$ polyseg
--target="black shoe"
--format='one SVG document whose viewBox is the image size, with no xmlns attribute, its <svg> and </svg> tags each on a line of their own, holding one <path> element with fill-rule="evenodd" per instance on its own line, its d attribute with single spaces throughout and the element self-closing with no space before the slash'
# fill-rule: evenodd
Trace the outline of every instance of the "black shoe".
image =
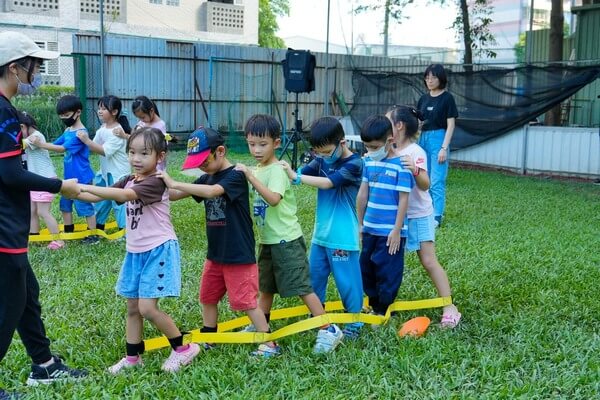
<svg viewBox="0 0 600 400">
<path fill-rule="evenodd" d="M 2 389 L 0 389 L 0 400 L 15 400 L 22 399 L 22 397 L 20 394 L 13 392 L 11 393 L 6 391 Z"/>
<path fill-rule="evenodd" d="M 39 365 L 33 364 L 31 368 L 32 370 L 27 380 L 27 385 L 34 386 L 41 384 L 49 384 L 58 381 L 62 381 L 72 379 L 77 379 L 86 377 L 89 373 L 85 370 L 80 370 L 71 368 L 64 364 L 59 356 L 53 355 L 54 363 L 46 367 L 43 367 Z"/>
<path fill-rule="evenodd" d="M 82 239 L 81 242 L 83 244 L 90 245 L 94 245 L 99 243 L 99 237 L 96 235 L 91 235 Z"/>
</svg>

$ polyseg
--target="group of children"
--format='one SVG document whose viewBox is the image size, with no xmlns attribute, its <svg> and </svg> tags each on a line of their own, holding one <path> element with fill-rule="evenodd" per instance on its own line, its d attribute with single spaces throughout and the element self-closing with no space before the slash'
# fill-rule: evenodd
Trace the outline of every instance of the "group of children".
<svg viewBox="0 0 600 400">
<path fill-rule="evenodd" d="M 223 137 L 211 128 L 199 128 L 189 137 L 183 169 L 198 168 L 205 173 L 192 183 L 177 182 L 162 167 L 168 146 L 163 131 L 149 126 L 141 127 L 127 135 L 125 149 L 132 172 L 126 171 L 121 175 L 106 174 L 102 185 L 79 184 L 81 203 L 111 201 L 126 209 L 126 254 L 116 287 L 117 293 L 127 298 L 126 355 L 108 370 L 115 375 L 124 369 L 142 365 L 143 341 L 143 320 L 147 319 L 168 338 L 173 351 L 161 368 L 174 372 L 191 362 L 201 351 L 214 348 L 214 343 L 183 344 L 183 336 L 171 318 L 157 307 L 159 298 L 179 296 L 181 284 L 180 250 L 169 214 L 169 202 L 189 197 L 205 205 L 207 252 L 201 279 L 199 299 L 202 306 L 203 325 L 201 332 L 217 332 L 219 302 L 227 293 L 231 309 L 245 312 L 253 323 L 244 330 L 269 333 L 270 313 L 276 293 L 281 297 L 300 297 L 314 316 L 323 315 L 328 279 L 332 273 L 346 311 L 352 313 L 361 312 L 363 291 L 368 297 L 371 314 L 383 315 L 395 299 L 402 281 L 405 248 L 415 250 L 441 296 L 451 296 L 448 280 L 435 255 L 433 215 L 424 153 L 414 142 L 418 128 L 418 112 L 412 108 L 395 106 L 385 115 L 372 116 L 365 121 L 360 136 L 367 151 L 364 160 L 349 149 L 340 121 L 332 117 L 320 118 L 311 127 L 310 141 L 316 156 L 309 164 L 294 172 L 287 162 L 277 160 L 276 149 L 281 145 L 281 129 L 276 119 L 268 115 L 254 115 L 246 122 L 245 131 L 248 148 L 257 163 L 255 168 L 229 161 Z M 314 235 L 308 260 L 304 238 L 297 216 L 297 208 L 293 185 L 304 184 L 318 188 Z M 357 338 L 362 323 L 350 323 L 341 328 L 328 323 L 319 329 L 314 349 L 316 353 L 331 352 L 344 337 Z M 112 133 L 92 142 L 84 131 L 75 135 L 94 151 L 107 157 L 109 146 L 95 145 L 124 139 Z M 279 344 L 271 341 L 260 344 L 252 354 L 259 357 L 272 357 L 282 353 Z M 444 308 L 441 326 L 455 327 L 462 316 L 452 303 Z M 259 235 L 259 249 L 256 257 L 248 182 L 253 190 L 252 212 Z M 98 130 L 115 128 L 115 121 Z M 101 116 L 109 110 L 99 110 Z"/>
<path fill-rule="evenodd" d="M 416 252 L 441 297 L 451 296 L 449 281 L 435 254 L 435 227 L 425 152 L 416 144 L 419 113 L 411 107 L 395 106 L 385 115 L 369 116 L 361 130 L 361 139 L 367 152 L 364 159 L 350 150 L 338 119 L 323 116 L 311 126 L 310 142 L 316 156 L 310 163 L 294 172 L 287 162 L 277 160 L 276 151 L 281 146 L 281 128 L 275 117 L 255 114 L 246 122 L 245 134 L 249 150 L 257 162 L 255 169 L 228 159 L 224 138 L 211 128 L 199 128 L 189 138 L 183 169 L 198 168 L 205 173 L 193 183 L 176 182 L 166 171 L 167 136 L 165 126 L 154 103 L 143 95 L 135 100 L 132 111 L 141 120 L 132 131 L 116 96 L 103 96 L 98 102 L 98 116 L 102 123 L 92 141 L 81 121 L 82 104 L 76 96 L 65 96 L 57 103 L 57 113 L 68 128 L 54 143 L 46 143 L 29 114 L 20 113 L 29 168 L 48 177 L 56 176 L 47 151 L 64 152 L 64 178 L 78 178 L 80 194 L 75 200 L 61 198 L 60 205 L 67 232 L 73 232 L 72 207 L 87 220 L 90 229 L 103 228 L 112 207 L 118 227 L 126 229 L 126 255 L 115 290 L 127 299 L 126 356 L 107 370 L 115 374 L 126 368 L 142 365 L 144 318 L 149 321 L 167 337 L 173 350 L 162 368 L 173 373 L 193 360 L 202 349 L 213 349 L 214 343 L 183 344 L 183 335 L 171 318 L 158 307 L 159 298 L 179 296 L 181 284 L 180 249 L 170 217 L 169 202 L 189 197 L 206 205 L 207 254 L 200 283 L 203 324 L 201 332 L 217 332 L 219 302 L 227 293 L 232 310 L 245 312 L 253 323 L 244 330 L 267 333 L 275 293 L 282 297 L 300 297 L 313 316 L 325 315 L 326 287 L 331 273 L 347 313 L 361 312 L 363 292 L 368 296 L 370 312 L 382 316 L 394 301 L 402 281 L 405 249 Z M 298 217 L 296 199 L 292 185 L 306 184 L 317 188 L 317 206 L 309 260 Z M 344 337 L 357 338 L 363 323 L 349 323 L 342 328 L 330 323 L 319 328 L 314 351 L 322 354 L 333 350 Z M 32 232 L 39 229 L 38 215 L 44 218 L 51 233 L 58 233 L 57 224 L 49 212 L 52 194 L 32 192 Z M 455 327 L 462 316 L 452 303 L 444 308 L 441 326 Z M 259 345 L 252 355 L 269 358 L 281 354 L 280 345 L 271 341 Z M 253 190 L 252 212 L 259 234 L 259 249 L 256 257 L 248 183 Z M 89 151 L 101 155 L 100 170 L 95 177 L 89 162 Z M 48 247 L 55 250 L 65 243 L 56 239 Z M 95 243 L 99 239 L 91 235 L 86 242 Z"/>
<path fill-rule="evenodd" d="M 118 97 L 110 95 L 99 98 L 97 116 L 102 124 L 92 140 L 81 120 L 83 106 L 79 98 L 73 95 L 67 95 L 60 98 L 56 107 L 57 114 L 66 127 L 62 135 L 51 143 L 46 142 L 43 134 L 39 132 L 35 119 L 25 111 L 20 112 L 19 119 L 24 140 L 26 166 L 30 171 L 46 177 L 57 177 L 48 151 L 63 153 L 64 179 L 76 178 L 78 182 L 88 184 L 93 182 L 96 186 L 109 187 L 131 173 L 126 148 L 126 142 L 132 130 L 127 119 L 122 113 L 122 103 Z M 66 233 L 74 232 L 73 207 L 79 216 L 85 218 L 89 229 L 98 229 L 103 230 L 112 208 L 118 228 L 122 230 L 125 226 L 125 206 L 112 201 L 102 201 L 93 205 L 89 203 L 62 197 L 59 202 Z M 30 235 L 38 235 L 40 228 L 39 222 L 40 216 L 46 222 L 49 232 L 56 237 L 48 245 L 48 249 L 55 250 L 65 247 L 64 241 L 59 239 L 58 223 L 49 210 L 54 195 L 46 192 L 31 192 L 31 214 Z M 132 112 L 140 119 L 134 130 L 148 125 L 157 127 L 166 135 L 166 126 L 160 118 L 155 104 L 145 96 L 138 96 L 132 104 Z M 100 170 L 96 175 L 92 170 L 89 159 L 90 151 L 100 155 Z M 81 241 L 86 244 L 97 244 L 99 240 L 98 235 L 89 235 Z"/>
</svg>

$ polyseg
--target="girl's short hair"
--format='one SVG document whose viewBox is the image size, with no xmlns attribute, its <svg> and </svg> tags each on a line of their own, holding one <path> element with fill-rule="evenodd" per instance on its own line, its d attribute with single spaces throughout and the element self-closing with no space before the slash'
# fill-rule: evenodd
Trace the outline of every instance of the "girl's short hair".
<svg viewBox="0 0 600 400">
<path fill-rule="evenodd" d="M 18 114 L 19 123 L 24 125 L 28 127 L 32 127 L 36 129 L 38 129 L 37 127 L 37 123 L 33 116 L 32 116 L 28 113 L 25 111 L 19 111 Z"/>
<path fill-rule="evenodd" d="M 337 118 L 329 116 L 325 116 L 316 120 L 311 127 L 311 132 L 309 140 L 311 145 L 314 147 L 321 147 L 332 144 L 337 146 L 339 143 L 345 136 L 343 128 L 341 124 Z"/>
<path fill-rule="evenodd" d="M 255 114 L 248 119 L 245 125 L 244 131 L 246 136 L 251 135 L 259 137 L 269 137 L 275 140 L 281 137 L 281 127 L 279 123 L 273 116 L 265 114 Z"/>
<path fill-rule="evenodd" d="M 384 141 L 393 134 L 391 122 L 386 116 L 382 115 L 373 115 L 366 119 L 362 126 L 360 135 L 363 142 L 380 141 Z"/>
<path fill-rule="evenodd" d="M 151 100 L 147 97 L 142 95 L 143 96 L 137 96 L 132 103 L 131 109 L 133 113 L 141 112 L 145 114 L 149 114 L 153 110 L 156 115 L 160 117 L 158 109 L 155 102 Z"/>
<path fill-rule="evenodd" d="M 400 122 L 404 123 L 406 128 L 405 134 L 408 138 L 412 139 L 416 137 L 418 133 L 418 120 L 424 120 L 423 116 L 421 112 L 412 107 L 399 105 L 395 105 L 387 111 L 393 124 Z"/>
<path fill-rule="evenodd" d="M 438 78 L 440 83 L 439 87 L 442 89 L 446 88 L 448 81 L 446 70 L 444 68 L 441 64 L 430 64 L 426 69 L 423 76 L 424 82 L 426 86 L 426 82 L 425 80 L 429 74 L 430 74 Z"/>
<path fill-rule="evenodd" d="M 132 132 L 127 141 L 126 151 L 129 151 L 131 142 L 139 136 L 142 136 L 144 140 L 144 144 L 147 149 L 150 149 L 159 154 L 167 151 L 167 143 L 164 135 L 159 129 L 150 127 L 142 127 Z"/>
<path fill-rule="evenodd" d="M 121 115 L 122 107 L 122 103 L 120 99 L 116 96 L 112 95 L 105 95 L 98 100 L 98 106 L 102 106 L 110 112 L 117 111 L 116 119 L 122 127 L 125 132 L 129 134 L 131 131 L 131 127 L 128 120 L 126 116 Z"/>
</svg>

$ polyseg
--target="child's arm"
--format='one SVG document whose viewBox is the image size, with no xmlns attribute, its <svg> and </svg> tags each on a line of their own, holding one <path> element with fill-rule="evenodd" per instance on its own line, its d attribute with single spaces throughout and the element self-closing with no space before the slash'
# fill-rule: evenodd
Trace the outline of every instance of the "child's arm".
<svg viewBox="0 0 600 400">
<path fill-rule="evenodd" d="M 408 204 L 408 200 L 409 192 L 399 192 L 399 200 L 397 212 L 394 226 L 391 232 L 389 233 L 386 244 L 388 247 L 388 252 L 391 256 L 395 254 L 400 250 L 401 234 L 401 230 L 404 223 L 404 219 L 406 214 Z"/>
<path fill-rule="evenodd" d="M 334 187 L 333 183 L 330 179 L 326 177 L 322 177 L 307 175 L 299 174 L 291 168 L 291 166 L 286 161 L 282 160 L 278 164 L 282 165 L 287 174 L 290 179 L 296 183 L 301 183 L 321 189 L 330 189 Z"/>
<path fill-rule="evenodd" d="M 243 172 L 246 178 L 262 197 L 270 206 L 277 206 L 282 199 L 282 195 L 278 193 L 272 191 L 257 178 L 254 175 L 246 165 L 239 163 L 235 166 L 235 170 Z"/>
<path fill-rule="evenodd" d="M 363 181 L 360 186 L 357 196 L 357 214 L 360 231 L 358 232 L 362 232 L 363 221 L 365 213 L 367 203 L 368 199 L 368 182 Z"/>
<path fill-rule="evenodd" d="M 401 162 L 403 167 L 411 172 L 419 189 L 426 191 L 430 186 L 430 180 L 427 171 L 417 166 L 412 156 L 408 155 L 401 156 Z"/>
<path fill-rule="evenodd" d="M 66 151 L 65 147 L 61 145 L 56 145 L 51 143 L 43 142 L 37 135 L 35 136 L 31 136 L 30 139 L 31 144 L 32 144 L 40 148 L 42 148 L 51 151 L 60 153 L 64 153 Z"/>
<path fill-rule="evenodd" d="M 204 198 L 212 198 L 220 196 L 225 192 L 222 186 L 217 184 L 213 185 L 200 184 L 179 182 L 170 177 L 166 171 L 158 171 L 155 177 L 162 178 L 169 190 L 169 200 L 175 201 L 187 197 L 191 195 Z"/>
<path fill-rule="evenodd" d="M 112 187 L 104 187 L 89 185 L 80 185 L 81 191 L 83 193 L 88 193 L 95 196 L 94 198 L 113 200 L 122 203 L 138 199 L 138 195 L 135 191 L 131 189 L 127 189 Z M 79 197 L 81 200 L 90 201 L 94 202 L 99 200 L 87 200 L 83 198 Z M 91 199 L 93 197 L 87 197 Z"/>
<path fill-rule="evenodd" d="M 95 142 L 91 139 L 90 139 L 87 131 L 83 130 L 79 130 L 76 134 L 80 141 L 86 145 L 93 152 L 100 155 L 105 156 L 105 154 L 103 146 Z"/>
</svg>

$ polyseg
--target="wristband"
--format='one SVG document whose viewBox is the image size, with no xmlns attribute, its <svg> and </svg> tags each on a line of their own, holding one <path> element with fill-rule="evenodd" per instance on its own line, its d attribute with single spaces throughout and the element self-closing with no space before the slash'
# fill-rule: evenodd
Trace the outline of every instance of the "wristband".
<svg viewBox="0 0 600 400">
<path fill-rule="evenodd" d="M 293 185 L 297 185 L 301 184 L 301 173 L 299 168 L 296 172 L 297 172 L 297 176 L 296 177 L 292 182 Z"/>
<path fill-rule="evenodd" d="M 448 147 L 446 146 L 442 146 L 441 149 L 445 151 L 447 151 Z"/>
</svg>

